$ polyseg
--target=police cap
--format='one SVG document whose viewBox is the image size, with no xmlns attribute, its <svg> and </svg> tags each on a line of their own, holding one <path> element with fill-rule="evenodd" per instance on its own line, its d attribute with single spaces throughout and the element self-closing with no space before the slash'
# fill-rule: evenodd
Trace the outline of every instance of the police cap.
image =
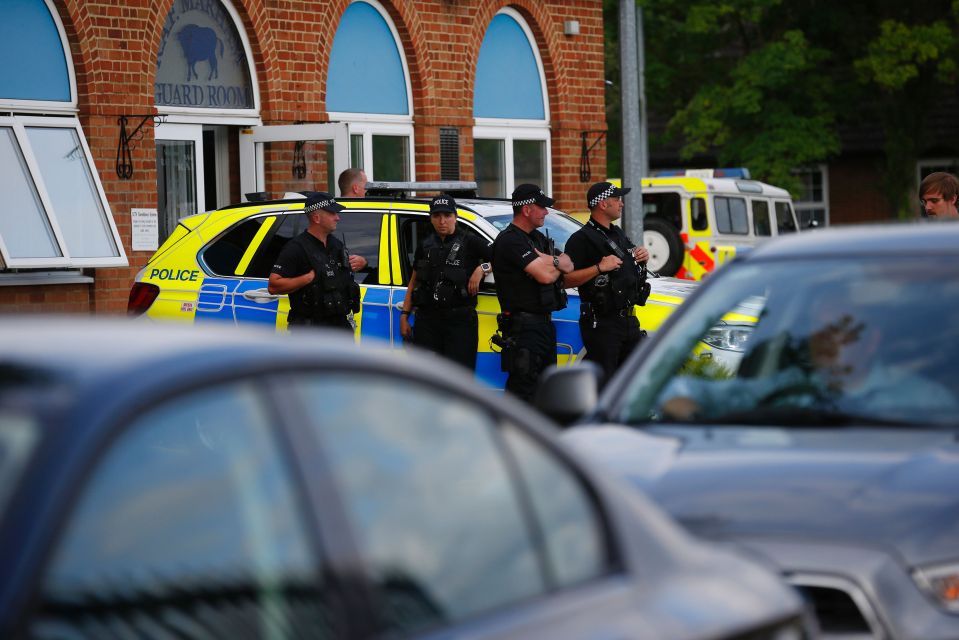
<svg viewBox="0 0 959 640">
<path fill-rule="evenodd" d="M 555 203 L 554 199 L 546 196 L 538 185 L 529 183 L 525 183 L 516 187 L 513 192 L 511 198 L 511 203 L 513 207 L 517 207 L 534 204 L 545 207 L 550 207 Z"/>
<path fill-rule="evenodd" d="M 444 194 L 432 199 L 430 203 L 430 215 L 445 213 L 450 213 L 456 215 L 456 202 L 451 196 Z"/>
<path fill-rule="evenodd" d="M 316 192 L 308 197 L 303 213 L 309 214 L 319 210 L 324 210 L 331 213 L 338 213 L 346 208 L 336 202 L 335 198 L 331 194 L 324 192 Z"/>
<path fill-rule="evenodd" d="M 590 209 L 596 207 L 601 201 L 611 197 L 622 197 L 630 192 L 632 188 L 623 188 L 617 187 L 609 182 L 598 182 L 590 187 L 587 193 L 587 202 Z"/>
</svg>

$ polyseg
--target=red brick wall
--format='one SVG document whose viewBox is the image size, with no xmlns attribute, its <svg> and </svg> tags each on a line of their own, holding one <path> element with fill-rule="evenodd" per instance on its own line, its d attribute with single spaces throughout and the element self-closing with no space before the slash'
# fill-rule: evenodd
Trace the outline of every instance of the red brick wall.
<svg viewBox="0 0 959 640">
<path fill-rule="evenodd" d="M 439 179 L 439 127 L 459 128 L 461 179 L 473 179 L 472 109 L 474 76 L 479 50 L 487 25 L 498 10 L 509 5 L 523 15 L 535 37 L 545 69 L 552 137 L 553 194 L 560 208 L 581 211 L 587 185 L 579 182 L 581 130 L 605 130 L 602 7 L 600 0 L 382 0 L 397 29 L 411 76 L 417 179 Z M 134 276 L 152 253 L 130 251 L 130 208 L 157 206 L 154 137 L 149 122 L 132 150 L 134 173 L 132 180 L 120 180 L 115 173 L 119 115 L 152 114 L 155 69 L 163 24 L 174 0 L 54 0 L 67 34 L 77 80 L 79 116 L 131 265 L 127 268 L 91 270 L 95 284 L 0 288 L 0 312 L 27 310 L 123 313 Z M 265 124 L 327 121 L 325 83 L 331 46 L 339 20 L 350 0 L 232 0 L 251 45 L 261 102 L 261 118 Z M 605 178 L 605 149 L 599 144 L 591 154 L 593 181 Z M 232 196 L 238 197 L 236 141 L 231 138 Z M 579 20 L 580 36 L 563 35 L 563 20 Z"/>
<path fill-rule="evenodd" d="M 875 186 L 882 183 L 881 169 L 882 156 L 858 155 L 844 157 L 830 163 L 828 168 L 829 190 L 830 223 L 836 225 L 878 221 L 893 218 L 894 213 L 888 202 Z"/>
</svg>

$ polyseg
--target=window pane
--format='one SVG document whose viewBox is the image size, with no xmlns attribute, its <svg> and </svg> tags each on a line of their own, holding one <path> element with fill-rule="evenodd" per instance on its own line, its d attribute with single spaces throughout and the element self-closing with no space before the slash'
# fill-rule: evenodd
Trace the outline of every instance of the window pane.
<svg viewBox="0 0 959 640">
<path fill-rule="evenodd" d="M 171 234 L 179 218 L 198 213 L 196 189 L 196 158 L 194 142 L 182 140 L 156 140 L 159 223 L 159 239 L 161 243 Z"/>
<path fill-rule="evenodd" d="M 5 167 L 0 173 L 0 190 L 3 194 L 4 209 L 17 215 L 0 215 L 0 234 L 11 257 L 18 258 L 43 258 L 58 257 L 62 255 L 57 246 L 50 226 L 45 214 L 12 128 L 2 127 L 0 131 L 0 166 Z"/>
<path fill-rule="evenodd" d="M 546 176 L 545 141 L 531 140 L 514 140 L 513 144 L 514 184 L 533 183 L 547 189 Z"/>
<path fill-rule="evenodd" d="M 746 235 L 749 233 L 748 217 L 745 200 L 741 198 L 736 198 L 716 197 L 714 200 L 716 211 L 716 220 L 719 233 Z"/>
<path fill-rule="evenodd" d="M 383 214 L 347 210 L 340 213 L 340 220 L 334 234 L 342 240 L 350 254 L 362 256 L 367 259 L 368 263 L 364 269 L 354 273 L 355 281 L 376 284 L 379 280 L 379 245 Z"/>
<path fill-rule="evenodd" d="M 294 624 L 317 623 L 321 637 L 333 637 L 325 595 L 317 585 L 317 563 L 310 550 L 288 472 L 270 433 L 270 420 L 252 386 L 229 385 L 182 396 L 137 418 L 101 461 L 72 516 L 45 582 L 40 620 L 34 623 L 34 637 L 98 637 L 97 629 L 123 627 L 140 630 L 131 637 L 206 637 L 203 627 L 220 629 L 223 636 L 289 638 Z"/>
<path fill-rule="evenodd" d="M 245 276 L 249 278 L 268 278 L 272 271 L 281 250 L 289 240 L 303 232 L 308 226 L 308 217 L 301 214 L 282 215 L 274 226 L 267 234 L 247 268 Z"/>
<path fill-rule="evenodd" d="M 264 162 L 265 184 L 264 191 L 280 196 L 288 192 L 321 191 L 335 193 L 334 158 L 332 141 L 324 140 L 304 140 L 302 141 L 275 141 L 256 143 L 258 150 L 262 149 Z"/>
<path fill-rule="evenodd" d="M 775 202 L 775 209 L 777 221 L 778 231 L 779 234 L 794 232 L 797 230 L 795 221 L 794 221 L 791 209 L 789 204 L 785 202 Z"/>
<path fill-rule="evenodd" d="M 505 170 L 505 140 L 481 139 L 474 139 L 474 167 L 479 195 L 483 197 L 506 197 Z"/>
<path fill-rule="evenodd" d="M 570 585 L 600 576 L 609 571 L 610 563 L 603 537 L 603 527 L 595 507 L 580 480 L 572 471 L 527 435 L 514 428 L 504 429 L 506 440 L 515 456 L 545 540 L 555 578 L 560 586 Z"/>
<path fill-rule="evenodd" d="M 374 179 L 378 181 L 409 181 L 410 177 L 409 166 L 409 137 L 403 136 L 372 135 L 373 173 Z"/>
<path fill-rule="evenodd" d="M 379 592 L 383 616 L 393 630 L 408 632 L 455 621 L 479 612 L 541 594 L 545 589 L 537 556 L 505 464 L 495 443 L 493 420 L 480 409 L 447 394 L 397 380 L 356 374 L 348 376 L 301 376 L 295 383 L 328 453 L 331 468 L 356 531 L 362 553 Z"/>
<path fill-rule="evenodd" d="M 754 232 L 756 236 L 770 236 L 772 228 L 769 213 L 768 203 L 764 201 L 753 200 L 752 203 L 754 222 Z"/>
<path fill-rule="evenodd" d="M 114 257 L 119 255 L 107 218 L 77 133 L 74 129 L 28 127 L 26 130 L 63 237 L 70 255 L 75 258 Z"/>
<path fill-rule="evenodd" d="M 361 168 L 365 166 L 364 161 L 363 138 L 363 134 L 350 134 L 350 151 L 351 157 L 350 162 L 350 166 L 353 167 Z"/>
<path fill-rule="evenodd" d="M 217 239 L 202 252 L 202 260 L 205 264 L 214 274 L 231 277 L 237 275 L 236 270 L 240 261 L 263 223 L 271 218 L 260 217 L 245 221 L 234 227 Z"/>
</svg>

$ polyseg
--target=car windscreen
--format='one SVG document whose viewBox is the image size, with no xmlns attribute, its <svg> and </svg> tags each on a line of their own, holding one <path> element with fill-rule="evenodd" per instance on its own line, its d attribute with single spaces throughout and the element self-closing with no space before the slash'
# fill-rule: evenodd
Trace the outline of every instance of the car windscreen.
<svg viewBox="0 0 959 640">
<path fill-rule="evenodd" d="M 561 251 L 565 251 L 565 245 L 571 235 L 582 226 L 579 222 L 563 213 L 550 209 L 543 227 L 538 230 L 547 235 L 555 241 L 556 248 Z M 485 217 L 499 232 L 504 229 L 512 222 L 513 218 L 512 214 L 502 214 Z"/>
<path fill-rule="evenodd" d="M 718 425 L 773 425 L 822 427 L 904 425 L 955 425 L 959 409 L 959 379 L 953 367 L 959 356 L 959 257 L 930 256 L 889 259 L 885 256 L 744 263 L 735 265 L 704 290 L 634 370 L 624 374 L 628 379 L 611 412 L 618 421 L 632 424 L 695 423 Z"/>
</svg>

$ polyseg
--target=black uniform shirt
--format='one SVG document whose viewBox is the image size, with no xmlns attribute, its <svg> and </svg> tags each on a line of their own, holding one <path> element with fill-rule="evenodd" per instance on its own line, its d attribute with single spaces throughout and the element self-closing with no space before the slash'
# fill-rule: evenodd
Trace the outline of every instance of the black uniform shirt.
<svg viewBox="0 0 959 640">
<path fill-rule="evenodd" d="M 339 263 L 345 247 L 342 242 L 332 234 L 328 236 L 326 245 L 308 231 L 304 231 L 298 238 L 302 241 L 289 241 L 281 250 L 271 271 L 285 278 L 300 276 L 315 269 L 302 245 L 306 245 L 309 249 L 314 261 L 320 265 L 325 265 L 334 270 L 340 269 Z M 298 317 L 303 316 L 305 312 L 303 300 L 307 287 L 303 287 L 289 294 L 291 315 Z M 320 273 L 315 273 L 315 283 L 325 276 Z"/>
<path fill-rule="evenodd" d="M 434 257 L 435 264 L 444 266 L 455 240 L 460 240 L 462 245 L 455 259 L 460 263 L 469 277 L 481 263 L 489 261 L 492 253 L 492 244 L 476 235 L 459 230 L 443 239 L 434 231 L 432 235 L 426 237 L 432 239 L 438 255 Z M 426 257 L 423 247 L 424 243 L 420 243 L 414 253 L 414 265 Z M 470 296 L 469 306 L 476 307 L 476 296 Z M 419 281 L 418 286 L 428 285 L 426 283 Z"/>
<path fill-rule="evenodd" d="M 606 239 L 614 241 L 624 253 L 630 254 L 635 245 L 630 240 L 620 226 L 614 225 L 605 228 L 591 218 L 587 225 L 572 234 L 565 245 L 565 252 L 573 262 L 574 268 L 578 270 L 598 264 L 604 256 L 614 254 Z M 590 302 L 593 298 L 595 277 L 579 286 L 578 290 L 583 301 Z M 629 254 L 620 270 L 624 270 L 623 276 L 630 276 L 636 272 Z"/>
<path fill-rule="evenodd" d="M 534 247 L 544 253 L 548 253 L 548 243 L 546 237 L 536 229 L 529 234 L 511 223 L 498 235 L 493 244 L 493 268 L 499 302 L 504 312 L 546 313 L 554 309 L 544 307 L 540 292 L 542 285 L 525 272 L 525 267 L 538 257 Z"/>
</svg>

